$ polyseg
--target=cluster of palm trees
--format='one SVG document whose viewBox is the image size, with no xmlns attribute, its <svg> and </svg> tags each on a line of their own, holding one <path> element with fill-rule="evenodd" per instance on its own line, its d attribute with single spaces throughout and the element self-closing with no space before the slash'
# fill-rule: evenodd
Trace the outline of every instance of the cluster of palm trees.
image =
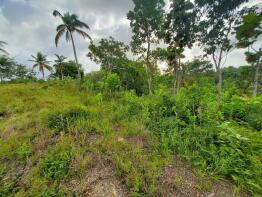
<svg viewBox="0 0 262 197">
<path fill-rule="evenodd" d="M 42 74 L 43 80 L 45 77 L 45 69 L 49 71 L 52 71 L 52 67 L 49 65 L 51 61 L 49 61 L 47 60 L 47 56 L 42 54 L 43 53 L 39 52 L 35 55 L 37 56 L 32 55 L 30 56 L 34 59 L 30 60 L 28 60 L 34 62 L 33 69 L 37 67 Z M 59 71 L 61 75 L 61 79 L 63 80 L 64 79 L 64 75 L 63 73 L 64 69 L 64 65 L 65 61 L 67 58 L 62 55 L 55 54 L 56 58 L 55 63 L 53 66 L 55 67 L 55 69 Z"/>
<path fill-rule="evenodd" d="M 73 14 L 71 14 L 68 12 L 62 15 L 59 11 L 55 10 L 53 12 L 53 16 L 58 17 L 62 20 L 62 24 L 58 25 L 56 29 L 57 33 L 55 37 L 55 43 L 57 48 L 58 44 L 58 43 L 64 34 L 65 35 L 66 41 L 72 43 L 73 50 L 75 59 L 75 62 L 77 66 L 78 72 L 78 80 L 80 84 L 81 78 L 81 67 L 78 61 L 75 44 L 73 34 L 76 33 L 80 34 L 84 39 L 87 38 L 90 40 L 92 40 L 90 36 L 83 30 L 84 28 L 88 30 L 90 30 L 89 26 L 85 23 L 79 20 L 77 15 Z M 33 60 L 28 60 L 34 62 L 33 68 L 39 67 L 38 68 L 41 73 L 42 73 L 43 79 L 45 78 L 45 69 L 49 70 L 49 71 L 53 70 L 51 66 L 49 66 L 50 61 L 48 61 L 46 55 L 44 55 L 40 52 L 39 52 L 35 55 L 37 56 L 32 55 Z M 59 70 L 62 79 L 64 78 L 63 71 L 63 65 L 66 58 L 65 56 L 55 54 L 57 59 L 55 61 L 54 67 L 58 70 Z M 5 53 L 6 55 L 7 53 L 3 46 L 6 45 L 6 42 L 0 41 L 0 51 Z"/>
</svg>

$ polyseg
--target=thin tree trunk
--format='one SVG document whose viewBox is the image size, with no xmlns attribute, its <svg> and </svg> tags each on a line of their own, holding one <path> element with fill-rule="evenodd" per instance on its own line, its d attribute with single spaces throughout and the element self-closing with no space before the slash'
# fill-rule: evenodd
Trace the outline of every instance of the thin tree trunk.
<svg viewBox="0 0 262 197">
<path fill-rule="evenodd" d="M 147 39 L 147 55 L 146 59 L 147 63 L 146 61 L 147 66 L 148 82 L 149 95 L 150 94 L 152 94 L 152 75 L 151 68 L 149 60 L 150 50 L 150 37 L 148 34 Z"/>
<path fill-rule="evenodd" d="M 72 42 L 73 49 L 74 53 L 75 61 L 77 65 L 78 71 L 78 84 L 80 88 L 81 82 L 81 78 L 80 65 L 78 63 L 78 58 L 77 57 L 75 45 L 72 33 L 73 32 L 69 31 Z"/>
<path fill-rule="evenodd" d="M 258 86 L 259 72 L 260 65 L 261 64 L 257 63 L 256 68 L 254 80 L 254 84 L 253 97 L 256 97 L 257 96 Z"/>
<path fill-rule="evenodd" d="M 63 70 L 62 64 L 60 67 L 61 79 L 62 81 L 64 79 Z"/>
<path fill-rule="evenodd" d="M 178 59 L 178 63 L 177 76 L 177 82 L 176 93 L 179 91 L 180 87 L 180 83 L 181 71 L 180 73 L 181 67 L 180 69 L 181 65 L 181 58 L 179 53 Z"/>
<path fill-rule="evenodd" d="M 45 76 L 44 71 L 43 69 L 42 74 L 43 80 L 45 80 Z"/>
<path fill-rule="evenodd" d="M 223 53 L 222 48 L 219 53 L 219 55 L 218 59 L 215 58 L 215 54 L 213 53 L 212 52 L 212 57 L 215 64 L 216 72 L 218 79 L 218 87 L 217 85 L 218 91 L 218 95 L 219 101 L 221 96 L 222 90 L 222 85 L 223 81 L 222 76 L 221 64 L 222 56 L 222 51 Z"/>
<path fill-rule="evenodd" d="M 173 90 L 174 88 L 174 93 L 176 93 L 176 88 L 177 84 L 176 86 L 177 82 L 177 66 L 175 61 L 173 71 L 174 79 Z"/>
</svg>

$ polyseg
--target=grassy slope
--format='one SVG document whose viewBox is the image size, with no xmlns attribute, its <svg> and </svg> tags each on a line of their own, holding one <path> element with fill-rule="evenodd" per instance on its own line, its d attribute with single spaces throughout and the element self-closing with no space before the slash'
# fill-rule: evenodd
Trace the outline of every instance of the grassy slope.
<svg viewBox="0 0 262 197">
<path fill-rule="evenodd" d="M 69 193 L 70 189 L 67 184 L 73 179 L 77 179 L 83 182 L 88 168 L 98 161 L 99 156 L 108 161 L 114 161 L 119 177 L 123 174 L 128 174 L 128 176 L 123 176 L 127 184 L 135 194 L 146 184 L 150 184 L 150 187 L 146 188 L 148 193 L 155 192 L 156 186 L 154 182 L 157 175 L 157 168 L 166 162 L 157 152 L 151 143 L 150 152 L 147 152 L 140 143 L 133 143 L 132 140 L 139 139 L 145 139 L 149 143 L 150 138 L 146 130 L 141 122 L 136 120 L 127 120 L 115 121 L 112 114 L 117 104 L 116 102 L 102 102 L 100 95 L 96 96 L 91 93 L 77 93 L 70 84 L 66 86 L 41 84 L 19 84 L 17 85 L 1 85 L 0 90 L 1 94 L 0 101 L 1 118 L 0 123 L 0 147 L 1 169 L 0 174 L 1 180 L 0 194 L 4 196 L 16 193 L 18 196 L 23 195 L 29 195 L 34 196 L 41 195 L 48 196 L 54 193 Z M 75 109 L 87 112 L 88 118 L 80 118 L 73 124 L 64 126 L 63 131 L 58 131 L 55 124 L 52 129 L 48 123 L 48 117 L 61 112 L 75 110 Z M 79 187 L 75 193 L 80 195 L 85 192 L 83 188 Z M 88 139 L 95 135 L 99 136 L 97 140 L 93 143 Z M 145 176 L 141 177 L 145 172 Z"/>
<path fill-rule="evenodd" d="M 64 85 L 59 82 L 55 83 L 4 85 L 0 85 L 0 116 L 0 196 L 14 195 L 19 196 L 51 196 L 55 194 L 61 196 L 74 194 L 78 196 L 86 194 L 87 176 L 98 163 L 105 163 L 112 166 L 115 175 L 124 182 L 129 194 L 136 195 L 146 194 L 152 196 L 158 196 L 165 193 L 159 183 L 162 168 L 171 162 L 171 156 L 170 152 L 161 148 L 157 140 L 152 137 L 144 125 L 144 114 L 138 115 L 126 114 L 124 108 L 121 104 L 123 102 L 121 97 L 112 99 L 103 100 L 101 95 L 83 91 L 82 93 L 77 92 L 71 82 Z M 175 185 L 182 185 L 179 177 L 173 181 Z"/>
</svg>

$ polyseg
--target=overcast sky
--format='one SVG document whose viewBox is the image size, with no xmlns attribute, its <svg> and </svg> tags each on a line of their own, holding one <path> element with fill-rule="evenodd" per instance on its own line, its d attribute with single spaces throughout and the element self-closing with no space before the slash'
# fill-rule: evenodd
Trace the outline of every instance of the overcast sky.
<svg viewBox="0 0 262 197">
<path fill-rule="evenodd" d="M 88 32 L 94 40 L 97 40 L 111 36 L 128 44 L 131 39 L 131 31 L 129 26 L 129 22 L 126 17 L 126 13 L 133 8 L 132 0 L 0 0 L 0 40 L 8 42 L 7 50 L 14 59 L 18 62 L 26 64 L 30 66 L 31 64 L 28 60 L 32 54 L 36 54 L 39 50 L 48 56 L 49 60 L 53 60 L 55 53 L 64 55 L 73 60 L 72 46 L 62 38 L 57 49 L 54 42 L 56 26 L 61 22 L 59 18 L 54 18 L 52 14 L 53 10 L 56 9 L 63 13 L 68 11 L 72 13 L 76 13 L 82 21 L 86 22 L 92 28 Z M 84 67 L 87 72 L 99 69 L 99 66 L 87 58 L 89 40 L 84 41 L 81 36 L 75 36 L 77 52 L 79 57 L 79 61 Z M 236 66 L 246 64 L 244 56 L 244 50 L 235 50 L 228 55 L 225 66 L 231 65 Z M 186 55 L 187 59 L 191 59 L 202 54 L 200 50 L 196 47 L 191 50 L 186 50 Z M 261 0 L 250 0 L 251 3 L 257 2 L 261 2 Z"/>
</svg>

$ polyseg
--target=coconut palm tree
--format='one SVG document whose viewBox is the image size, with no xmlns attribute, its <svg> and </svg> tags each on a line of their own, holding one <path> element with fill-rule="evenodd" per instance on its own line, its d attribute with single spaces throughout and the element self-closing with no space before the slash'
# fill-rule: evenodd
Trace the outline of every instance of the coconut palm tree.
<svg viewBox="0 0 262 197">
<path fill-rule="evenodd" d="M 60 38 L 61 38 L 65 33 L 66 41 L 70 42 L 71 41 L 72 42 L 73 50 L 75 58 L 75 61 L 78 67 L 78 74 L 79 84 L 81 80 L 81 69 L 79 64 L 78 63 L 78 59 L 77 57 L 75 45 L 73 37 L 73 33 L 75 32 L 81 35 L 85 38 L 92 40 L 90 36 L 84 31 L 81 29 L 85 28 L 89 30 L 90 29 L 88 25 L 85 23 L 79 20 L 77 15 L 73 14 L 71 14 L 68 12 L 62 15 L 59 11 L 55 10 L 54 9 L 53 14 L 56 18 L 57 16 L 61 18 L 62 22 L 62 24 L 58 25 L 56 29 L 57 33 L 55 39 L 55 43 L 57 47 Z"/>
<path fill-rule="evenodd" d="M 4 45 L 7 45 L 7 43 L 3 41 L 0 41 L 0 51 L 4 53 L 4 54 L 8 54 L 8 52 L 4 49 Z"/>
<path fill-rule="evenodd" d="M 55 55 L 57 59 L 56 58 L 54 66 L 58 72 L 59 70 L 61 75 L 61 80 L 65 79 L 64 78 L 63 69 L 64 71 L 64 63 L 66 62 L 64 62 L 67 58 L 62 55 L 55 54 Z"/>
<path fill-rule="evenodd" d="M 33 66 L 33 68 L 34 68 L 38 67 L 40 72 L 42 73 L 42 76 L 44 80 L 45 76 L 44 69 L 46 69 L 50 71 L 53 69 L 51 68 L 53 67 L 49 66 L 50 61 L 47 61 L 46 55 L 44 55 L 40 52 L 38 52 L 36 56 L 31 55 L 33 59 L 34 60 L 28 60 L 31 61 L 35 63 Z"/>
</svg>

